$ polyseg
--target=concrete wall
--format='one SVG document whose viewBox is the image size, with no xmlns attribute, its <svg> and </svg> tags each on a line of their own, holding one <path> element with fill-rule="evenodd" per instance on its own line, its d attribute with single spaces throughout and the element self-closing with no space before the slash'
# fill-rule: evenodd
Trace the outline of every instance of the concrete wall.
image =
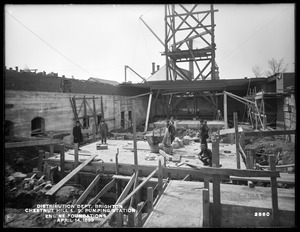
<svg viewBox="0 0 300 232">
<path fill-rule="evenodd" d="M 27 137 L 31 137 L 31 122 L 34 118 L 39 117 L 43 118 L 45 122 L 45 131 L 66 131 L 72 133 L 75 118 L 74 115 L 69 98 L 73 96 L 76 98 L 83 98 L 83 96 L 90 98 L 95 97 L 96 112 L 100 115 L 101 113 L 101 95 L 103 98 L 103 104 L 104 116 L 106 120 L 110 131 L 111 130 L 120 128 L 121 122 L 121 110 L 128 114 L 128 111 L 132 111 L 130 98 L 125 96 L 105 95 L 77 94 L 67 93 L 42 92 L 28 91 L 21 91 L 5 90 L 5 105 L 7 106 L 5 110 L 5 120 L 10 120 L 13 124 L 13 135 L 18 136 Z M 135 111 L 137 122 L 137 124 L 145 122 L 148 99 L 147 97 L 140 97 L 135 99 L 135 103 L 136 107 Z M 88 104 L 86 108 L 87 112 L 87 115 L 91 116 L 89 119 L 89 123 L 90 127 L 86 130 L 91 130 L 94 123 L 95 123 L 92 114 L 93 103 L 92 99 L 87 99 Z M 84 108 L 82 104 L 83 100 L 78 99 L 76 102 L 76 106 L 79 118 L 84 115 Z M 68 143 L 72 143 L 73 140 L 72 136 L 68 136 L 63 140 Z M 128 123 L 126 127 L 130 126 Z"/>
</svg>

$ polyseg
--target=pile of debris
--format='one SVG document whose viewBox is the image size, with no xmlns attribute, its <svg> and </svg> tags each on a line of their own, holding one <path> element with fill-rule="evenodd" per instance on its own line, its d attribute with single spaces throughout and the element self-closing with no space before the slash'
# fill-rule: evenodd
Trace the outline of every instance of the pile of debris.
<svg viewBox="0 0 300 232">
<path fill-rule="evenodd" d="M 249 137 L 245 139 L 246 143 L 245 149 L 253 149 L 255 150 L 255 154 L 256 162 L 261 165 L 269 165 L 268 157 L 270 154 L 274 154 L 276 158 L 276 165 L 277 165 L 295 164 L 295 144 L 291 142 L 286 142 L 285 137 L 283 136 L 267 136 L 263 138 Z M 290 171 L 294 171 L 293 168 L 290 168 Z"/>
</svg>

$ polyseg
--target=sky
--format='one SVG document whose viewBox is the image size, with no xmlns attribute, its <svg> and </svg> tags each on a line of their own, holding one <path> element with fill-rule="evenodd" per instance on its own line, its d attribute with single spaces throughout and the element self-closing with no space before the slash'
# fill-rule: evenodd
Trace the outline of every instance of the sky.
<svg viewBox="0 0 300 232">
<path fill-rule="evenodd" d="M 4 14 L 5 64 L 7 68 L 16 66 L 20 69 L 38 69 L 37 72 L 56 73 L 60 76 L 64 75 L 68 78 L 86 80 L 91 77 L 117 81 L 121 83 L 125 81 L 125 64 L 141 76 L 147 79 L 151 76 L 153 62 L 161 67 L 165 65 L 164 47 L 139 18 L 141 17 L 163 42 L 165 37 L 164 6 L 159 4 L 147 5 L 132 4 L 128 5 L 74 5 L 70 4 L 64 5 L 14 5 L 6 4 Z M 214 15 L 215 24 L 216 62 L 219 67 L 219 73 L 220 79 L 237 79 L 247 77 L 255 77 L 251 67 L 257 65 L 264 71 L 268 71 L 268 60 L 273 59 L 279 60 L 283 58 L 287 67 L 287 72 L 295 72 L 295 4 L 286 3 L 284 4 L 215 4 L 213 8 L 218 10 Z M 126 80 L 135 83 L 143 82 L 141 78 L 127 68 Z M 200 11 L 208 5 L 198 5 Z"/>
</svg>

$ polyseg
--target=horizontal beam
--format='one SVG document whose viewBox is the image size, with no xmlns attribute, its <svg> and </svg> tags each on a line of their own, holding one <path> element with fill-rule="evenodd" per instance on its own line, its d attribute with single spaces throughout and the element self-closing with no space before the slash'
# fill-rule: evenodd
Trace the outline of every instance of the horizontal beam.
<svg viewBox="0 0 300 232">
<path fill-rule="evenodd" d="M 245 134 L 245 136 L 256 136 L 260 137 L 267 136 L 280 135 L 284 135 L 295 134 L 295 130 L 276 130 L 274 131 L 258 131 L 248 132 L 244 132 Z"/>
<path fill-rule="evenodd" d="M 113 175 L 112 178 L 126 181 L 128 181 L 132 178 L 130 176 L 118 175 Z M 148 180 L 150 181 L 148 182 L 158 182 L 158 178 L 152 178 Z M 145 177 L 139 177 L 138 179 L 139 181 L 143 181 L 147 178 Z M 167 181 L 165 178 L 163 181 Z"/>
<path fill-rule="evenodd" d="M 55 145 L 62 144 L 62 140 L 58 139 L 43 139 L 45 140 L 28 141 L 19 142 L 5 143 L 5 148 L 11 148 L 24 147 L 33 146 L 50 145 Z"/>
</svg>

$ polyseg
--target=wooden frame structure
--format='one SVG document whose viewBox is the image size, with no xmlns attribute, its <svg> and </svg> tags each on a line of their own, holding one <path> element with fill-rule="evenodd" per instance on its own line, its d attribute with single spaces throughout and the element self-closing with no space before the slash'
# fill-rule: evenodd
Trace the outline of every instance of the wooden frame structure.
<svg viewBox="0 0 300 232">
<path fill-rule="evenodd" d="M 206 80 L 209 76 L 213 80 L 219 79 L 216 70 L 217 68 L 215 60 L 215 50 L 216 50 L 214 30 L 215 26 L 214 21 L 214 13 L 219 10 L 214 10 L 213 3 L 208 10 L 198 10 L 199 6 L 196 4 L 191 6 L 189 5 L 177 4 L 175 5 L 165 5 L 165 52 L 162 54 L 166 56 L 166 80 L 177 80 L 178 77 L 186 81 L 195 81 L 199 79 Z M 178 66 L 178 63 L 188 63 L 189 67 L 188 71 L 183 69 Z M 197 46 L 201 46 L 201 49 L 195 48 L 195 44 L 197 41 Z M 197 69 L 197 72 L 194 72 L 194 65 Z M 212 68 L 209 70 L 209 65 Z"/>
</svg>

